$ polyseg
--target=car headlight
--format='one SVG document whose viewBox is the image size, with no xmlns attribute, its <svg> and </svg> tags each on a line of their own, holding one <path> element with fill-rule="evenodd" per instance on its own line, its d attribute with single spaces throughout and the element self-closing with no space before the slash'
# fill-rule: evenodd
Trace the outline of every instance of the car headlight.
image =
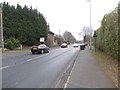
<svg viewBox="0 0 120 90">
<path fill-rule="evenodd" d="M 42 47 L 38 46 L 38 50 L 39 49 Z"/>
</svg>

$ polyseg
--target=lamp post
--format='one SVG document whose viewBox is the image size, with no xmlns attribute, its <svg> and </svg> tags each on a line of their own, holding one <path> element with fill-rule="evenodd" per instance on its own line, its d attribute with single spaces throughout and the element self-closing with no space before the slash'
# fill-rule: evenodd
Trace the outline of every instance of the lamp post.
<svg viewBox="0 0 120 90">
<path fill-rule="evenodd" d="M 92 31 L 91 18 L 91 0 L 87 0 L 88 3 L 89 1 L 89 7 L 90 5 L 89 9 L 90 7 L 90 51 L 92 48 Z"/>
<path fill-rule="evenodd" d="M 92 30 L 91 21 L 91 0 L 90 0 L 89 4 L 90 2 L 90 29 Z M 92 47 L 92 43 L 91 42 L 92 42 L 91 38 L 92 34 L 92 32 L 91 30 L 90 33 L 90 51 Z"/>
<path fill-rule="evenodd" d="M 0 3 L 0 36 L 1 40 L 2 52 L 4 51 L 4 44 L 3 31 L 3 23 L 2 19 L 3 21 L 2 14 L 2 3 Z"/>
</svg>

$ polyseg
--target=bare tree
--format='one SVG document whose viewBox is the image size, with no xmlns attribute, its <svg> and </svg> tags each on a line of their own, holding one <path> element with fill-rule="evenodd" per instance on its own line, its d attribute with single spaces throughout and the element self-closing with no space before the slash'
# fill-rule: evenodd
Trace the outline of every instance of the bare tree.
<svg viewBox="0 0 120 90">
<path fill-rule="evenodd" d="M 85 42 L 89 43 L 90 41 L 90 35 L 92 31 L 90 27 L 85 26 L 84 28 L 83 26 L 82 32 L 78 33 L 84 37 L 84 42 Z"/>
</svg>

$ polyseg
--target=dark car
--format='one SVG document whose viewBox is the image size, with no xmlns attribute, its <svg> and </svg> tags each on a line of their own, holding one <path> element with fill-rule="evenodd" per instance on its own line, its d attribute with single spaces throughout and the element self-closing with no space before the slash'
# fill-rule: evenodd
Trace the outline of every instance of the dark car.
<svg viewBox="0 0 120 90">
<path fill-rule="evenodd" d="M 67 43 L 62 43 L 61 46 L 61 48 L 67 48 Z"/>
<path fill-rule="evenodd" d="M 45 53 L 49 52 L 49 47 L 44 44 L 42 44 L 38 46 L 32 46 L 31 49 L 32 54 L 42 53 L 40 54 Z"/>
<path fill-rule="evenodd" d="M 80 45 L 80 50 L 84 50 L 85 48 L 85 44 L 83 43 L 81 44 Z"/>
</svg>

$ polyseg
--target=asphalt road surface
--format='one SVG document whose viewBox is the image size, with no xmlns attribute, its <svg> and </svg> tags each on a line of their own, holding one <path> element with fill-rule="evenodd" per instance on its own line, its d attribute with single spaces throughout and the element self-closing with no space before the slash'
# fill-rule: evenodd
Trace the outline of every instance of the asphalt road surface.
<svg viewBox="0 0 120 90">
<path fill-rule="evenodd" d="M 79 50 L 79 48 L 74 48 L 71 46 L 67 47 L 69 48 L 59 48 L 50 50 L 50 52 L 49 53 L 41 54 L 32 55 L 31 52 L 22 53 L 24 52 L 17 53 L 6 55 L 3 54 L 2 65 L 2 67 L 0 68 L 2 71 L 2 88 L 52 88 L 56 87 L 56 86 L 59 81 L 61 77 L 72 61 L 74 56 L 76 55 Z"/>
</svg>

